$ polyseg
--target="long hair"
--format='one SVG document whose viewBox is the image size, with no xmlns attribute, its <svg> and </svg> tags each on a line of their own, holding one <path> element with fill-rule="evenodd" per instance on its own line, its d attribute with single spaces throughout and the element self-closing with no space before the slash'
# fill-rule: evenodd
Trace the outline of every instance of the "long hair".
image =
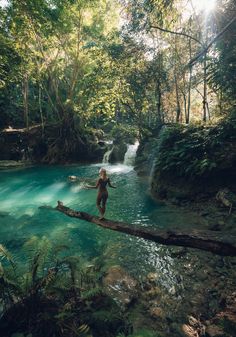
<svg viewBox="0 0 236 337">
<path fill-rule="evenodd" d="M 102 168 L 99 170 L 99 175 L 102 176 L 104 172 L 105 177 L 107 174 L 106 169 Z"/>
</svg>

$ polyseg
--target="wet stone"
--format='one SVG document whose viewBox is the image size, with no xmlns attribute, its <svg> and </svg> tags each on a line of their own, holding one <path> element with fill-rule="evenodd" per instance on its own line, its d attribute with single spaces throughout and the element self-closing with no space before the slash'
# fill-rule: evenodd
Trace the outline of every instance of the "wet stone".
<svg viewBox="0 0 236 337">
<path fill-rule="evenodd" d="M 184 336 L 189 337 L 199 337 L 199 335 L 197 331 L 191 326 L 186 324 L 185 323 L 182 327 L 182 328 L 184 335 Z"/>
<path fill-rule="evenodd" d="M 164 318 L 164 314 L 163 310 L 159 307 L 151 307 L 149 310 L 150 315 L 154 318 L 159 318 L 163 319 Z"/>
<path fill-rule="evenodd" d="M 144 293 L 144 298 L 148 300 L 148 299 L 157 298 L 155 297 L 160 297 L 162 294 L 162 292 L 160 288 L 158 287 L 154 287 Z"/>
<path fill-rule="evenodd" d="M 109 295 L 124 309 L 128 306 L 137 295 L 137 291 L 136 289 L 137 285 L 137 281 L 130 276 L 124 269 L 119 266 L 113 266 L 108 269 L 108 270 L 106 275 L 103 280 L 103 284 L 108 294 Z"/>
<path fill-rule="evenodd" d="M 159 277 L 157 273 L 154 273 L 150 272 L 147 276 L 147 281 L 151 283 L 156 283 L 156 281 L 157 281 Z"/>
</svg>

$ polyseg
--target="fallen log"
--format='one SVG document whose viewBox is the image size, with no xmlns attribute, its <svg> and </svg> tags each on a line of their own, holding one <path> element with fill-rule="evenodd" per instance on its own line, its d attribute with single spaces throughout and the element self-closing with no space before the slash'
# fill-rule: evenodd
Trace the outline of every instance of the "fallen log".
<svg viewBox="0 0 236 337">
<path fill-rule="evenodd" d="M 104 228 L 124 233 L 165 245 L 169 245 L 195 248 L 207 251 L 224 256 L 236 256 L 236 237 L 223 235 L 223 233 L 215 233 L 211 231 L 194 230 L 188 231 L 167 230 L 153 229 L 149 229 L 141 227 L 137 227 L 131 224 L 106 219 L 100 220 L 99 217 L 91 215 L 85 212 L 77 211 L 64 206 L 62 202 L 58 201 L 57 210 L 70 217 L 73 217 L 93 223 Z"/>
</svg>

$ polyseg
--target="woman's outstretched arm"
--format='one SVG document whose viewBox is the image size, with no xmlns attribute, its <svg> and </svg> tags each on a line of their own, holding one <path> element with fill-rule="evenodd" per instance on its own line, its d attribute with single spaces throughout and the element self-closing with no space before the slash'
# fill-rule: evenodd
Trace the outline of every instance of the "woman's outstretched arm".
<svg viewBox="0 0 236 337">
<path fill-rule="evenodd" d="M 97 179 L 96 185 L 85 185 L 85 188 L 92 189 L 97 189 L 100 183 L 99 179 L 98 181 Z"/>
</svg>

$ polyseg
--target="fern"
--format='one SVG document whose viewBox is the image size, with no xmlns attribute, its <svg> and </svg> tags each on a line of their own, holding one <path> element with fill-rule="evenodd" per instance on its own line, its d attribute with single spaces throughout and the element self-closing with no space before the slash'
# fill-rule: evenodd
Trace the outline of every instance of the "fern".
<svg viewBox="0 0 236 337">
<path fill-rule="evenodd" d="M 13 269 L 14 271 L 15 269 L 15 263 L 13 257 L 7 249 L 1 244 L 0 245 L 0 256 L 1 260 L 5 259 L 9 262 Z"/>
<path fill-rule="evenodd" d="M 90 327 L 89 329 L 88 325 L 84 324 L 82 325 L 78 328 L 78 332 L 82 334 L 88 334 L 89 330 L 90 332 Z"/>
<path fill-rule="evenodd" d="M 90 300 L 94 298 L 99 295 L 103 294 L 103 289 L 100 287 L 96 287 L 91 289 L 90 289 L 86 291 L 83 291 L 81 294 L 82 299 L 86 300 Z"/>
<path fill-rule="evenodd" d="M 60 309 L 53 318 L 55 324 L 65 331 L 70 335 L 81 337 L 92 337 L 88 323 L 95 324 L 94 326 L 106 327 L 107 332 L 110 328 L 117 332 L 124 331 L 117 328 L 123 322 L 123 318 L 117 312 L 117 307 L 113 310 L 114 303 L 108 297 L 104 297 L 103 306 L 109 310 L 100 310 L 94 313 L 93 304 L 94 299 L 101 295 L 105 296 L 102 289 L 100 279 L 103 273 L 96 266 L 92 265 L 86 266 L 81 263 L 81 259 L 77 256 L 68 256 L 60 258 L 57 255 L 68 247 L 62 246 L 53 248 L 46 238 L 40 239 L 36 237 L 32 237 L 25 245 L 25 250 L 28 254 L 28 269 L 22 268 L 20 264 L 14 264 L 14 269 L 9 266 L 4 266 L 0 261 L 0 296 L 2 299 L 4 308 L 26 299 L 25 303 L 33 303 L 42 301 L 55 300 Z M 14 263 L 10 253 L 1 245 L 1 259 L 7 259 L 8 262 Z M 50 321 L 51 315 L 47 316 L 48 312 L 41 312 L 38 318 L 41 325 L 45 317 Z M 78 318 L 78 313 L 82 316 Z"/>
</svg>

